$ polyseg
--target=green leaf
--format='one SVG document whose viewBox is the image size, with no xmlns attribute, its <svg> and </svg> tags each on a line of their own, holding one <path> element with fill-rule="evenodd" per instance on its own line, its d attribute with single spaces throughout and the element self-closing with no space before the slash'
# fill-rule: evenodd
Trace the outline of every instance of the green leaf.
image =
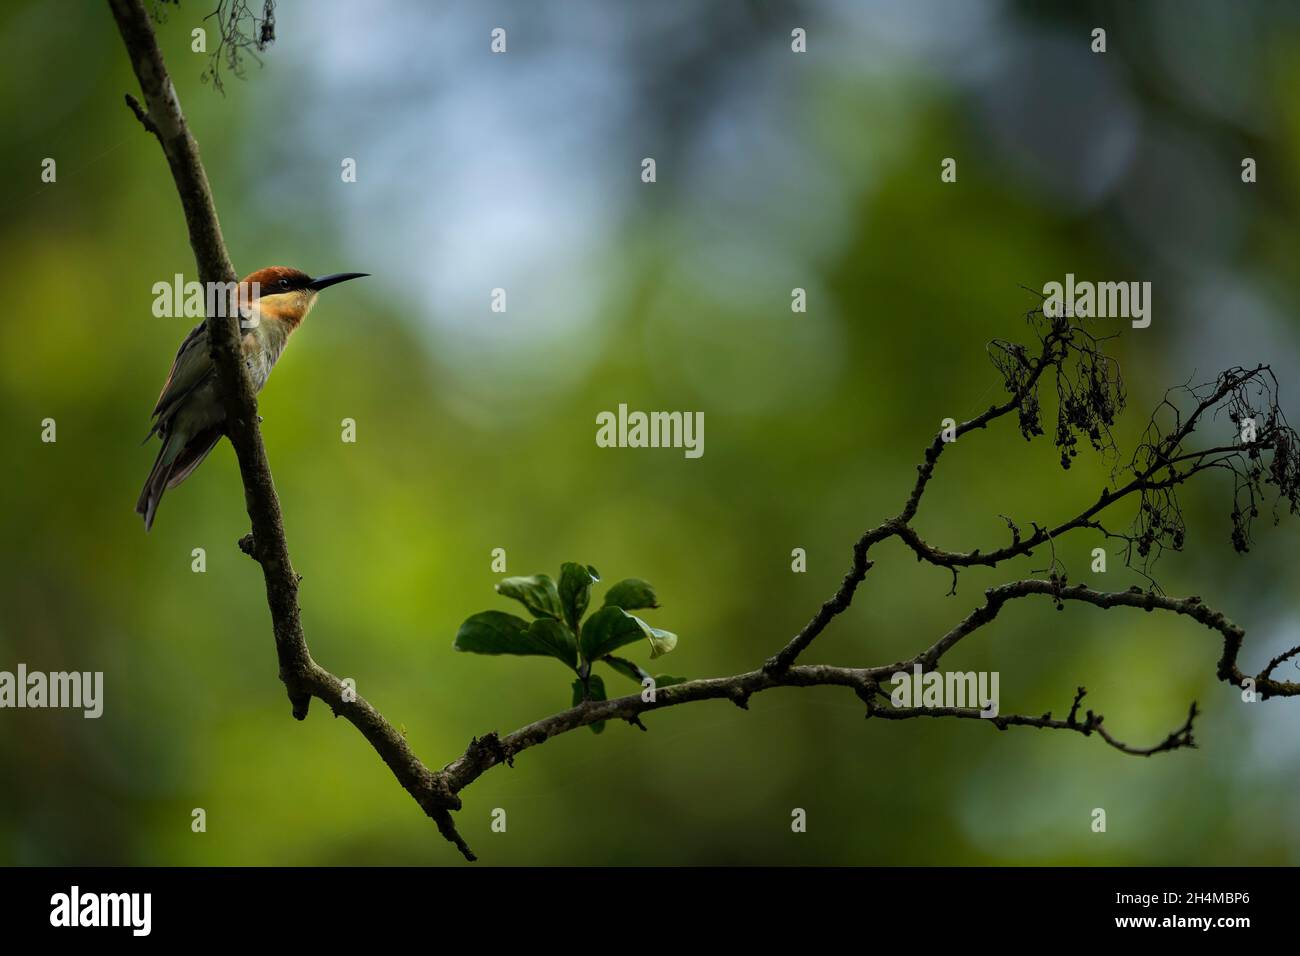
<svg viewBox="0 0 1300 956">
<path fill-rule="evenodd" d="M 461 625 L 456 636 L 454 647 L 458 650 L 484 654 L 527 653 L 533 645 L 525 636 L 531 623 L 511 614 L 493 610 L 473 615 Z"/>
<path fill-rule="evenodd" d="M 641 619 L 615 606 L 606 606 L 588 619 L 581 632 L 581 645 L 584 658 L 590 661 L 601 658 L 620 647 L 643 638 L 650 642 L 652 659 L 669 652 L 677 645 L 677 635 L 671 632 L 652 627 Z"/>
<path fill-rule="evenodd" d="M 559 584 L 559 597 L 565 620 L 576 633 L 580 622 L 589 605 L 591 584 L 599 581 L 599 575 L 593 567 L 566 561 L 562 566 Z"/>
<path fill-rule="evenodd" d="M 684 677 L 663 674 L 653 677 L 633 661 L 623 658 L 608 655 L 600 659 L 616 671 L 643 686 L 646 679 L 653 679 L 656 690 L 678 684 L 685 683 L 688 679 Z"/>
<path fill-rule="evenodd" d="M 608 606 L 592 614 L 585 623 L 581 632 L 581 648 L 585 659 L 589 661 L 596 660 L 624 645 L 637 641 L 646 636 L 637 619 L 616 607 Z"/>
<path fill-rule="evenodd" d="M 639 684 L 650 675 L 636 664 L 628 659 L 607 655 L 600 659 L 619 673 Z"/>
<path fill-rule="evenodd" d="M 559 622 L 549 619 L 530 622 L 511 614 L 493 610 L 471 616 L 459 628 L 454 644 L 455 650 L 492 655 L 506 654 L 551 656 L 561 660 L 571 667 L 576 667 L 576 642 L 571 633 Z"/>
<path fill-rule="evenodd" d="M 591 674 L 587 679 L 585 688 L 582 678 L 574 680 L 572 686 L 572 706 L 577 706 L 585 700 L 603 701 L 607 699 L 603 680 L 599 675 Z M 593 732 L 599 734 L 605 729 L 605 721 L 598 721 L 589 725 Z"/>
<path fill-rule="evenodd" d="M 518 600 L 537 618 L 549 617 L 560 621 L 562 615 L 559 595 L 554 581 L 547 574 L 539 574 L 528 577 L 514 577 L 503 579 L 496 587 L 497 592 L 504 596 Z"/>
<path fill-rule="evenodd" d="M 627 611 L 659 607 L 657 596 L 652 586 L 646 581 L 636 578 L 629 578 L 614 584 L 605 594 L 603 605 L 619 607 Z"/>
<path fill-rule="evenodd" d="M 651 658 L 654 659 L 672 651 L 676 646 L 679 637 L 673 632 L 652 627 L 638 618 L 638 622 L 645 628 L 652 647 Z"/>
<path fill-rule="evenodd" d="M 557 658 L 571 668 L 577 668 L 577 642 L 572 632 L 560 622 L 547 618 L 543 618 L 531 622 L 526 635 L 539 649 L 536 653 L 543 653 Z"/>
</svg>

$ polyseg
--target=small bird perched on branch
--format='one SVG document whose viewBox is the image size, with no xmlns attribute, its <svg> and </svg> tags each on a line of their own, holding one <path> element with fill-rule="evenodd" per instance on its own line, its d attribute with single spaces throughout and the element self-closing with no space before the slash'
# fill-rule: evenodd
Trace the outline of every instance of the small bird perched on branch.
<svg viewBox="0 0 1300 956">
<path fill-rule="evenodd" d="M 152 415 L 156 419 L 146 441 L 157 432 L 163 443 L 136 505 L 136 512 L 144 517 L 146 531 L 151 528 L 162 494 L 185 480 L 203 461 L 224 432 L 225 411 L 219 396 L 215 369 L 210 358 L 206 320 L 191 331 L 180 346 Z M 367 275 L 362 273 L 338 273 L 314 279 L 301 271 L 274 265 L 251 273 L 238 286 L 242 334 L 241 349 L 255 393 L 262 389 L 293 331 L 307 315 L 321 290 L 335 284 Z"/>
</svg>

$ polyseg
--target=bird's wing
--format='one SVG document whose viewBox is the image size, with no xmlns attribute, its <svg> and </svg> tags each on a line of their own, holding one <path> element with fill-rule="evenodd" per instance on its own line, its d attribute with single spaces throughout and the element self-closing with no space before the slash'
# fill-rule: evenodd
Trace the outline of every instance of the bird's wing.
<svg viewBox="0 0 1300 956">
<path fill-rule="evenodd" d="M 166 490 L 173 489 L 181 483 L 199 466 L 222 436 L 221 426 L 213 426 L 202 431 L 192 437 L 176 458 L 166 482 Z"/>
<path fill-rule="evenodd" d="M 212 370 L 208 346 L 206 319 L 190 331 L 178 350 L 152 415 L 162 420 L 166 418 L 166 413 L 175 406 L 207 377 Z"/>
</svg>

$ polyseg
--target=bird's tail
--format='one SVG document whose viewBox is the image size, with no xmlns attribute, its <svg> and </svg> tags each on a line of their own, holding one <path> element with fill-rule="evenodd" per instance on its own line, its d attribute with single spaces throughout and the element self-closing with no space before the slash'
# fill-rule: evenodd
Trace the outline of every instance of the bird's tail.
<svg viewBox="0 0 1300 956">
<path fill-rule="evenodd" d="M 144 517 L 146 532 L 151 529 L 155 514 L 170 477 L 178 455 L 177 447 L 183 439 L 174 433 L 165 437 L 161 447 L 136 504 L 136 513 Z"/>
<path fill-rule="evenodd" d="M 178 485 L 202 462 L 220 437 L 220 428 L 210 428 L 200 432 L 188 440 L 176 433 L 167 434 L 137 502 L 136 513 L 144 517 L 146 531 L 151 529 L 158 506 L 165 491 Z"/>
</svg>

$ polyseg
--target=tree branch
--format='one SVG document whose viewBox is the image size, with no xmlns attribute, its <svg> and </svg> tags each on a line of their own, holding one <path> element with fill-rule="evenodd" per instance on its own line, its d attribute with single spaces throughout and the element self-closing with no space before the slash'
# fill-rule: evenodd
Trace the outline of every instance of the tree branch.
<svg viewBox="0 0 1300 956">
<path fill-rule="evenodd" d="M 362 697 L 346 690 L 339 679 L 312 661 L 301 623 L 297 597 L 299 580 L 290 559 L 282 516 L 256 414 L 256 401 L 240 352 L 238 314 L 207 319 L 211 352 L 226 412 L 226 433 L 237 454 L 252 533 L 241 545 L 262 567 L 276 644 L 280 676 L 286 687 L 295 719 L 306 719 L 313 695 L 351 722 L 374 748 L 407 791 L 469 860 L 475 858 L 455 829 L 449 811 L 461 806 L 441 775 L 433 773 L 419 761 L 400 734 Z M 166 157 L 181 201 L 201 282 L 231 283 L 238 279 L 226 249 L 210 188 L 194 137 L 190 134 L 142 0 L 108 0 L 145 99 L 144 109 L 129 96 L 127 101 L 146 129 L 156 136 Z"/>
<path fill-rule="evenodd" d="M 1077 711 L 1085 691 L 1080 687 L 1066 720 L 1053 719 L 1051 711 L 1038 717 L 1015 714 L 984 717 L 977 708 L 961 707 L 909 707 L 887 708 L 875 703 L 869 705 L 868 716 L 894 720 L 912 719 L 922 717 L 968 719 L 984 720 L 1001 731 L 1013 726 L 1072 731 L 1089 737 L 1094 732 L 1110 746 L 1126 754 L 1145 757 L 1185 747 L 1196 747 L 1192 728 L 1199 709 L 1195 703 L 1190 704 L 1188 716 L 1184 723 L 1156 745 L 1143 748 L 1133 747 L 1113 737 L 1103 726 L 1103 716 L 1088 710 L 1083 721 L 1077 720 Z"/>
<path fill-rule="evenodd" d="M 311 699 L 307 681 L 310 659 L 300 622 L 297 600 L 298 579 L 289 557 L 279 505 L 256 415 L 256 399 L 241 356 L 238 314 L 225 317 L 209 316 L 206 321 L 211 355 L 217 373 L 226 414 L 225 432 L 237 454 L 253 536 L 253 554 L 262 566 L 278 652 L 281 679 L 285 683 L 295 718 L 304 719 Z M 238 279 L 226 249 L 211 192 L 195 139 L 189 131 L 142 0 L 108 0 L 145 98 L 146 110 L 140 121 L 156 135 L 169 165 L 182 205 L 200 279 L 204 283 L 233 283 Z M 139 103 L 131 107 L 140 116 Z"/>
</svg>

